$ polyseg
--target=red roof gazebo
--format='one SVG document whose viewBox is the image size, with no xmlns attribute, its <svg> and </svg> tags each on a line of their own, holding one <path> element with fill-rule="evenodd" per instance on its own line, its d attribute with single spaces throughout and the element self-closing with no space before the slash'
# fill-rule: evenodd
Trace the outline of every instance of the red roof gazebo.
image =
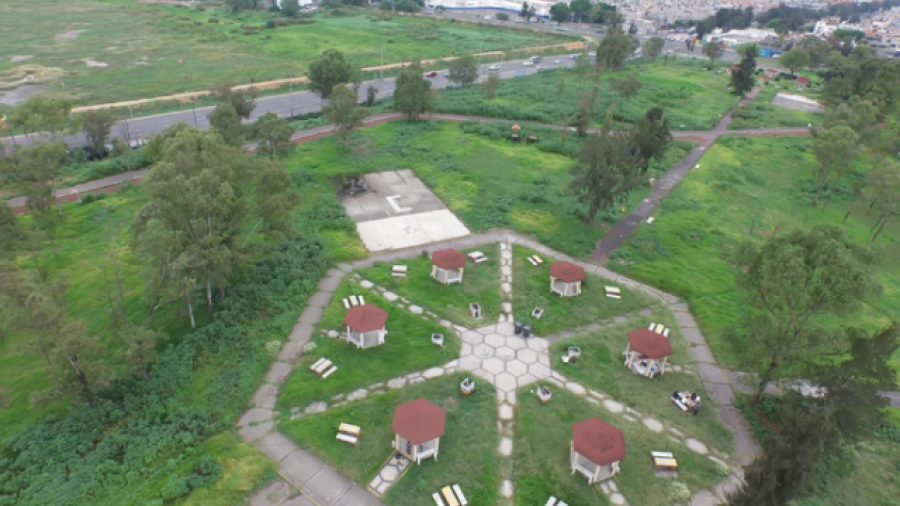
<svg viewBox="0 0 900 506">
<path fill-rule="evenodd" d="M 580 472 L 586 476 L 591 483 L 609 478 L 618 473 L 618 462 L 625 458 L 627 454 L 624 437 L 621 431 L 598 418 L 591 418 L 572 425 L 572 441 L 570 455 L 570 461 L 573 473 Z"/>
<path fill-rule="evenodd" d="M 380 345 L 384 343 L 384 339 L 387 332 L 385 328 L 388 313 L 374 305 L 368 304 L 360 306 L 352 307 L 348 310 L 343 322 L 347 330 L 346 335 L 346 339 L 360 348 L 365 348 Z"/>
<path fill-rule="evenodd" d="M 455 249 L 450 248 L 436 251 L 432 254 L 431 261 L 433 266 L 431 274 L 431 277 L 444 284 L 459 283 L 462 281 L 464 268 L 467 261 L 467 256 L 463 253 Z"/>
<path fill-rule="evenodd" d="M 420 464 L 422 459 L 432 457 L 437 459 L 440 439 L 445 433 L 446 411 L 424 398 L 421 398 L 396 406 L 391 429 L 395 432 L 395 449 L 408 458 Z"/>
<path fill-rule="evenodd" d="M 550 284 L 551 292 L 556 293 L 564 297 L 575 296 L 581 294 L 581 284 L 586 278 L 584 269 L 576 264 L 566 261 L 562 261 L 551 264 L 550 269 Z"/>
<path fill-rule="evenodd" d="M 672 355 L 673 351 L 669 339 L 661 334 L 645 328 L 627 333 L 628 343 L 625 352 L 627 357 L 625 365 L 634 369 L 639 373 L 651 378 L 658 372 L 662 374 L 668 356 Z"/>
</svg>

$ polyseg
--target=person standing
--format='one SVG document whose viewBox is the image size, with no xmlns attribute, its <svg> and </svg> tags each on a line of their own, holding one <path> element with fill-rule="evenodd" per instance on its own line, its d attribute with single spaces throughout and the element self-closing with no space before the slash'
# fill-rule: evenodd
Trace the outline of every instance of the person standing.
<svg viewBox="0 0 900 506">
<path fill-rule="evenodd" d="M 698 394 L 694 393 L 692 396 L 693 411 L 693 415 L 696 416 L 698 415 L 700 411 L 701 401 L 700 397 Z"/>
</svg>

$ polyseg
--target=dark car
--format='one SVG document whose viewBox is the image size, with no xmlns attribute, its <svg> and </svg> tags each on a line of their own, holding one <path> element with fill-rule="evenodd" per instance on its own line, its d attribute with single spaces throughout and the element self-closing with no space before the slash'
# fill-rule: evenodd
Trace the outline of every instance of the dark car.
<svg viewBox="0 0 900 506">
<path fill-rule="evenodd" d="M 434 78 L 438 76 L 438 72 L 436 71 L 433 71 L 425 73 L 425 77 L 430 78 Z"/>
</svg>

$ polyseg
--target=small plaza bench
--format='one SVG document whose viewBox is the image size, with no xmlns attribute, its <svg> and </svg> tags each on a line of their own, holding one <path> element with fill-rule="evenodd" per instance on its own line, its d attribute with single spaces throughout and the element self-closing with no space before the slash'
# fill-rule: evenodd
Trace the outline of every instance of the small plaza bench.
<svg viewBox="0 0 900 506">
<path fill-rule="evenodd" d="M 441 489 L 440 493 L 436 492 L 431 494 L 436 506 L 466 506 L 468 503 L 466 498 L 458 484 L 451 486 L 446 486 Z"/>
<path fill-rule="evenodd" d="M 605 286 L 605 293 L 606 297 L 617 299 L 621 299 L 621 293 L 620 288 L 613 286 Z"/>
<path fill-rule="evenodd" d="M 558 499 L 554 496 L 551 495 L 548 499 L 544 506 L 569 506 L 563 501 Z"/>
<path fill-rule="evenodd" d="M 358 426 L 341 422 L 335 439 L 355 445 L 357 444 L 361 433 L 361 428 Z"/>
<path fill-rule="evenodd" d="M 401 277 L 406 278 L 408 271 L 408 267 L 405 265 L 394 265 L 392 268 L 392 277 Z"/>
<path fill-rule="evenodd" d="M 652 451 L 651 455 L 654 465 L 654 469 L 657 471 L 677 471 L 678 467 L 677 461 L 675 460 L 674 455 L 670 452 L 664 452 Z"/>
<path fill-rule="evenodd" d="M 332 361 L 326 358 L 322 357 L 309 368 L 317 375 L 323 379 L 327 378 L 329 376 L 337 370 L 337 366 L 332 363 Z"/>
<path fill-rule="evenodd" d="M 467 255 L 474 263 L 479 264 L 486 262 L 489 259 L 480 251 L 474 251 Z"/>
<path fill-rule="evenodd" d="M 540 266 L 544 264 L 545 263 L 543 259 L 542 259 L 537 255 L 533 255 L 529 257 L 527 257 L 527 260 L 534 266 Z"/>
<path fill-rule="evenodd" d="M 347 298 L 342 299 L 343 304 L 346 309 L 350 309 L 352 307 L 360 306 L 365 305 L 365 300 L 363 296 L 352 295 Z"/>
</svg>

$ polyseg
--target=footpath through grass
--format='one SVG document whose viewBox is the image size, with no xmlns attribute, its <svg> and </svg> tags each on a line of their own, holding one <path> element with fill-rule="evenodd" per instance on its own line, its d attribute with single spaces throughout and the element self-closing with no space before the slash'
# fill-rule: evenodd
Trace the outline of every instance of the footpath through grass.
<svg viewBox="0 0 900 506">
<path fill-rule="evenodd" d="M 598 126 L 605 117 L 610 106 L 615 102 L 614 121 L 621 123 L 631 123 L 643 117 L 647 109 L 658 106 L 664 109 L 673 130 L 706 130 L 712 128 L 730 108 L 738 102 L 738 98 L 728 90 L 728 76 L 703 69 L 708 62 L 689 60 L 674 60 L 667 63 L 658 60 L 654 63 L 630 62 L 623 71 L 605 73 L 600 82 L 600 90 L 594 110 L 593 123 Z M 486 99 L 481 85 L 442 91 L 439 111 L 444 112 L 558 124 L 569 124 L 577 112 L 583 96 L 592 87 L 592 78 L 580 78 L 571 70 L 558 69 L 526 76 L 503 80 L 493 101 Z M 622 79 L 631 74 L 643 84 L 635 97 L 624 98 L 610 87 L 609 78 Z M 552 58 L 546 58 L 544 63 L 553 68 Z"/>
<path fill-rule="evenodd" d="M 773 101 L 780 89 L 774 85 L 764 86 L 753 101 L 745 106 L 737 108 L 733 111 L 732 120 L 728 127 L 731 130 L 736 130 L 769 127 L 805 127 L 809 125 L 822 125 L 824 114 L 791 109 L 783 106 L 774 105 Z M 785 93 L 798 94 L 795 90 L 786 87 Z"/>
<path fill-rule="evenodd" d="M 732 454 L 732 434 L 718 416 L 715 403 L 708 394 L 694 367 L 694 362 L 689 353 L 673 315 L 667 310 L 657 310 L 649 316 L 637 316 L 595 332 L 589 332 L 551 344 L 551 361 L 565 376 L 605 393 L 635 409 L 675 427 L 685 434 L 694 437 L 721 452 Z M 628 332 L 647 327 L 650 322 L 663 324 L 671 330 L 669 338 L 674 352 L 667 361 L 674 366 L 679 366 L 681 370 L 658 375 L 651 379 L 637 375 L 623 365 Z M 670 401 L 674 391 L 691 391 L 701 394 L 701 410 L 699 414 L 684 413 Z M 563 364 L 560 357 L 565 354 L 569 346 L 578 346 L 582 352 L 578 362 Z"/>
<path fill-rule="evenodd" d="M 618 315 L 633 313 L 646 307 L 654 307 L 658 305 L 652 298 L 640 292 L 631 290 L 589 273 L 582 285 L 582 294 L 575 297 L 562 297 L 550 291 L 550 266 L 553 260 L 533 250 L 514 244 L 513 277 L 513 306 L 516 313 L 516 319 L 532 323 L 535 333 L 542 336 L 549 336 L 568 329 L 577 329 L 598 321 Z M 622 299 L 613 299 L 605 296 L 605 285 L 620 286 Z M 545 261 L 544 265 L 535 266 L 528 262 L 527 258 L 536 254 Z M 536 307 L 544 308 L 544 313 L 538 321 L 531 317 L 532 310 Z"/>
<path fill-rule="evenodd" d="M 430 258 L 419 257 L 401 263 L 409 268 L 406 278 L 393 277 L 391 273 L 391 266 L 399 262 L 380 264 L 360 270 L 359 274 L 378 285 L 410 300 L 412 304 L 419 305 L 455 323 L 474 328 L 497 320 L 500 308 L 499 285 L 499 246 L 495 244 L 466 250 L 462 252 L 482 251 L 489 260 L 480 264 L 468 261 L 464 270 L 462 283 L 444 285 L 431 278 L 432 265 Z M 477 320 L 471 317 L 468 304 L 473 302 L 478 302 L 482 309 L 482 318 Z"/>
<path fill-rule="evenodd" d="M 294 407 L 304 408 L 313 402 L 330 401 L 332 396 L 351 391 L 404 374 L 447 363 L 459 356 L 460 344 L 453 331 L 396 306 L 377 294 L 345 280 L 336 291 L 324 314 L 311 343 L 313 347 L 298 360 L 289 379 L 282 388 L 277 403 L 278 408 L 285 413 Z M 343 339 L 324 336 L 318 330 L 335 331 L 344 336 L 347 328 L 342 323 L 347 311 L 341 300 L 351 295 L 363 295 L 367 304 L 375 305 L 388 313 L 385 344 L 365 349 L 360 349 Z M 338 367 L 337 371 L 323 380 L 308 368 L 322 357 L 329 359 Z M 431 342 L 432 333 L 440 333 L 445 335 L 444 347 L 438 347 Z"/>
<path fill-rule="evenodd" d="M 851 239 L 868 245 L 872 236 L 869 229 L 876 219 L 866 202 L 852 202 L 849 188 L 866 175 L 856 167 L 847 174 L 840 190 L 832 194 L 828 206 L 810 207 L 814 187 L 809 184 L 815 159 L 808 149 L 810 140 L 806 138 L 741 138 L 723 137 L 699 162 L 701 168 L 692 170 L 662 203 L 652 227 L 639 227 L 622 248 L 614 253 L 608 267 L 686 299 L 721 363 L 731 367 L 737 363 L 734 351 L 724 347 L 720 336 L 726 326 L 740 323 L 742 301 L 734 285 L 736 267 L 728 260 L 736 247 L 743 239 L 762 243 L 777 230 L 784 232 L 799 228 L 807 229 L 819 224 L 829 224 L 842 227 Z M 832 325 L 860 324 L 874 329 L 900 317 L 900 221 L 889 222 L 878 241 L 871 245 L 880 258 L 875 274 L 884 292 L 865 303 L 863 312 L 851 319 L 827 320 Z M 895 357 L 895 366 L 900 366 L 900 357 Z"/>
<path fill-rule="evenodd" d="M 464 398 L 459 392 L 459 384 L 465 376 L 457 374 L 428 381 L 296 420 L 281 422 L 279 430 L 299 445 L 318 456 L 365 488 L 393 451 L 394 434 L 391 429 L 395 406 L 419 398 L 425 398 L 446 410 L 445 435 L 441 438 L 438 460 L 428 459 L 420 465 L 412 464 L 408 472 L 386 495 L 384 502 L 393 506 L 419 506 L 431 502 L 431 494 L 448 485 L 459 484 L 470 504 L 492 505 L 497 503 L 500 485 L 497 451 L 499 436 L 496 426 L 495 392 L 488 383 L 480 383 L 472 395 Z M 336 428 L 343 422 L 360 425 L 362 429 L 359 444 L 354 446 L 335 440 Z"/>
<path fill-rule="evenodd" d="M 655 477 L 650 451 L 674 451 L 679 467 L 677 481 L 684 484 L 692 492 L 700 491 L 716 484 L 725 478 L 712 461 L 681 446 L 676 446 L 664 436 L 650 431 L 639 422 L 631 423 L 598 410 L 584 399 L 561 389 L 554 389 L 551 401 L 543 405 L 532 391 L 534 386 L 520 390 L 515 450 L 515 496 L 517 504 L 543 504 L 552 495 L 570 504 L 587 505 L 610 505 L 609 499 L 595 486 L 588 485 L 586 478 L 580 474 L 572 474 L 569 462 L 569 452 L 573 423 L 597 416 L 624 433 L 628 456 L 620 462 L 620 472 L 616 479 L 618 487 L 630 504 L 645 506 L 659 506 L 683 503 L 685 498 L 674 496 L 672 490 L 673 479 Z"/>
</svg>

